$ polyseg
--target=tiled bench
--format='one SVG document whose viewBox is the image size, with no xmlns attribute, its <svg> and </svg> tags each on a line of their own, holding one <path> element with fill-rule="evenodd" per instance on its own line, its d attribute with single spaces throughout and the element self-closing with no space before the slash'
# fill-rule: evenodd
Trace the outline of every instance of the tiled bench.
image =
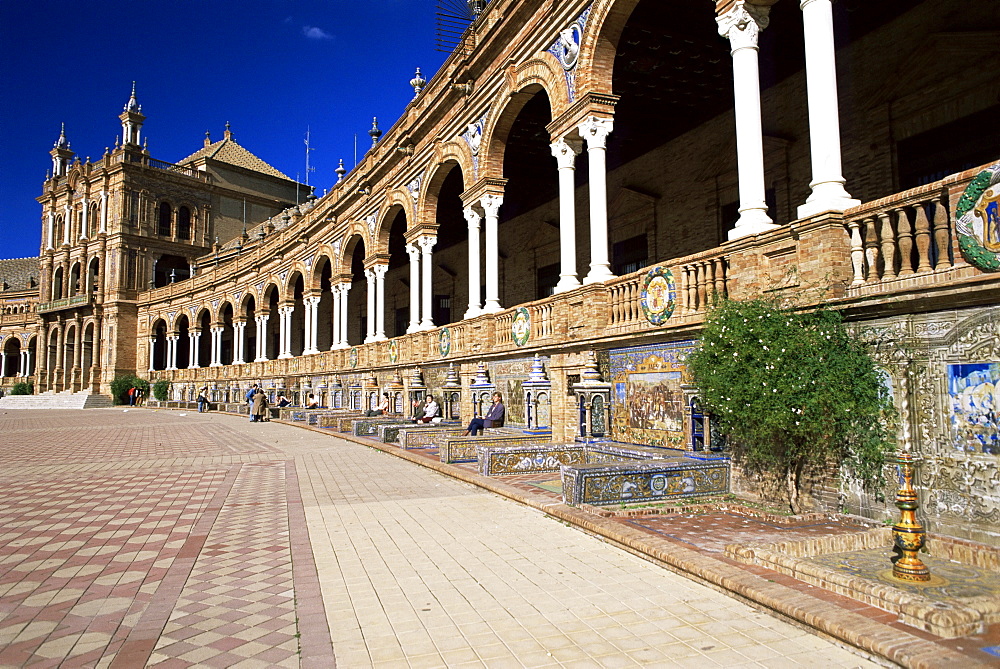
<svg viewBox="0 0 1000 669">
<path fill-rule="evenodd" d="M 441 438 L 437 441 L 439 448 L 439 457 L 442 462 L 450 463 L 475 461 L 477 456 L 476 450 L 478 446 L 497 445 L 495 446 L 531 444 L 541 445 L 547 443 L 538 437 L 522 435 L 490 435 L 471 437 L 449 437 Z"/>
<path fill-rule="evenodd" d="M 685 457 L 685 452 L 679 450 L 628 444 L 617 442 L 589 443 L 574 442 L 565 444 L 545 443 L 522 445 L 486 445 L 477 447 L 477 458 L 481 475 L 490 476 L 551 472 L 558 473 L 562 465 L 649 460 Z"/>
<path fill-rule="evenodd" d="M 405 449 L 433 447 L 443 438 L 461 436 L 464 432 L 464 428 L 459 427 L 447 428 L 421 426 L 413 424 L 400 428 L 397 434 L 397 441 L 400 447 Z"/>
<path fill-rule="evenodd" d="M 400 431 L 405 429 L 414 431 L 418 430 L 423 431 L 437 429 L 437 430 L 446 429 L 453 431 L 460 428 L 460 424 L 454 421 L 444 421 L 440 423 L 413 423 L 409 421 L 393 424 L 386 424 L 377 426 L 377 435 L 380 441 L 384 443 L 394 443 L 398 440 Z M 462 434 L 460 430 L 457 434 Z"/>
<path fill-rule="evenodd" d="M 631 463 L 600 463 L 567 465 L 560 468 L 564 503 L 575 505 L 585 504 L 602 505 L 623 503 L 654 502 L 666 500 L 725 493 L 729 492 L 729 459 L 725 457 L 714 459 L 696 459 L 688 457 L 662 460 L 649 460 Z"/>
</svg>

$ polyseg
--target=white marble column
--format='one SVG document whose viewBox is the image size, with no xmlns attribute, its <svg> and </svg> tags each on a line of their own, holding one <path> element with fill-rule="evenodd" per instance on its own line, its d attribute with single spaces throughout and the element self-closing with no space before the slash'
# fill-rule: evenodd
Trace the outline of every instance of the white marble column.
<svg viewBox="0 0 1000 669">
<path fill-rule="evenodd" d="M 27 377 L 32 375 L 33 359 L 31 349 L 24 350 L 25 358 L 25 363 L 24 372 L 23 376 Z"/>
<path fill-rule="evenodd" d="M 108 195 L 107 191 L 102 191 L 101 194 L 100 217 L 99 228 L 99 233 L 107 233 L 108 211 Z"/>
<path fill-rule="evenodd" d="M 321 297 L 316 295 L 310 295 L 303 298 L 305 309 L 304 355 L 308 355 L 320 353 L 316 346 L 318 330 L 318 307 Z"/>
<path fill-rule="evenodd" d="M 590 116 L 578 128 L 580 135 L 586 140 L 589 166 L 590 242 L 591 255 L 590 270 L 583 283 L 595 283 L 602 282 L 614 277 L 610 269 L 608 246 L 608 230 L 606 168 L 606 139 L 613 129 L 613 119 Z"/>
<path fill-rule="evenodd" d="M 294 310 L 294 306 L 281 306 L 278 308 L 279 314 L 279 352 L 278 359 L 284 359 L 293 357 L 291 353 L 291 321 Z"/>
<path fill-rule="evenodd" d="M 851 198 L 844 186 L 845 180 L 842 174 L 841 141 L 832 8 L 832 0 L 800 0 L 804 27 L 807 97 L 812 174 L 811 193 L 804 204 L 797 209 L 797 218 L 803 218 L 827 211 L 843 212 L 847 208 L 858 205 L 861 201 Z"/>
<path fill-rule="evenodd" d="M 331 314 L 332 330 L 331 345 L 330 350 L 335 350 L 340 348 L 340 324 L 341 302 L 341 291 L 338 283 L 331 286 L 332 303 Z"/>
<path fill-rule="evenodd" d="M 149 360 L 148 371 L 154 371 L 155 353 L 155 348 L 156 336 L 154 335 L 149 338 Z M 59 364 L 59 360 L 57 358 L 57 368 L 63 366 Z"/>
<path fill-rule="evenodd" d="M 560 245 L 560 278 L 555 288 L 556 293 L 568 291 L 580 285 L 576 269 L 576 244 L 575 185 L 574 179 L 575 167 L 575 158 L 582 152 L 582 141 L 563 138 L 551 144 L 552 155 L 557 159 L 559 188 L 559 208 L 560 216 L 559 223 Z"/>
<path fill-rule="evenodd" d="M 234 337 L 234 349 L 233 364 L 245 364 L 245 335 L 246 321 L 234 321 L 233 325 Z"/>
<path fill-rule="evenodd" d="M 747 4 L 744 0 L 737 0 L 733 8 L 717 18 L 719 33 L 730 40 L 733 63 L 738 178 L 740 197 L 739 218 L 735 228 L 727 235 L 730 240 L 767 231 L 776 227 L 767 214 L 765 191 L 758 55 L 758 33 L 768 25 L 768 7 Z"/>
<path fill-rule="evenodd" d="M 370 268 L 366 268 L 364 271 L 366 279 L 366 291 L 367 303 L 366 336 L 363 343 L 367 343 L 374 341 L 375 331 L 375 276 L 374 271 Z"/>
<path fill-rule="evenodd" d="M 406 244 L 406 251 L 409 257 L 410 279 L 410 298 L 409 323 L 406 332 L 411 333 L 420 329 L 420 250 L 417 244 Z"/>
<path fill-rule="evenodd" d="M 64 226 L 63 243 L 67 245 L 71 244 L 72 216 L 71 217 L 72 211 L 69 205 L 64 205 Z"/>
<path fill-rule="evenodd" d="M 481 296 L 480 239 L 480 227 L 481 215 L 470 206 L 462 210 L 468 225 L 468 285 L 469 293 L 468 308 L 463 318 L 469 319 L 479 315 L 482 311 L 480 302 Z"/>
<path fill-rule="evenodd" d="M 269 318 L 269 314 L 255 314 L 256 329 L 257 333 L 256 342 L 256 349 L 254 362 L 258 362 L 267 361 L 267 326 Z"/>
<path fill-rule="evenodd" d="M 351 287 L 351 283 L 343 283 L 339 286 L 341 293 L 340 308 L 341 306 L 339 348 L 347 348 L 350 346 L 348 338 L 348 297 Z"/>
<path fill-rule="evenodd" d="M 199 362 L 199 353 L 201 333 L 200 331 L 189 331 L 189 361 L 188 368 L 194 369 L 200 367 Z"/>
<path fill-rule="evenodd" d="M 212 353 L 210 367 L 215 367 L 222 366 L 221 359 L 221 351 L 222 337 L 224 330 L 224 326 L 214 326 L 210 328 L 212 340 L 211 351 Z"/>
<path fill-rule="evenodd" d="M 55 232 L 54 227 L 54 212 L 50 210 L 47 215 L 47 232 L 46 236 L 47 250 L 54 248 L 54 236 Z"/>
<path fill-rule="evenodd" d="M 422 271 L 421 290 L 422 296 L 420 330 L 426 330 L 435 328 L 433 320 L 433 294 L 432 275 L 433 271 L 432 260 L 432 250 L 437 240 L 436 236 L 422 236 L 417 240 L 421 250 L 421 261 Z"/>
<path fill-rule="evenodd" d="M 7 355 L 2 353 L 0 350 L 0 378 L 6 377 L 8 374 L 7 366 L 8 368 L 7 359 Z"/>
<path fill-rule="evenodd" d="M 177 343 L 179 339 L 179 335 L 167 335 L 166 338 L 167 353 L 165 370 L 173 370 L 177 369 Z"/>
<path fill-rule="evenodd" d="M 81 225 L 79 237 L 80 240 L 85 240 L 88 238 L 89 218 L 89 201 L 86 197 L 81 200 Z"/>
<path fill-rule="evenodd" d="M 486 299 L 482 313 L 494 313 L 502 310 L 499 300 L 499 260 L 498 237 L 498 213 L 503 201 L 503 196 L 498 194 L 486 194 L 481 197 L 480 202 L 485 214 L 485 253 Z"/>
<path fill-rule="evenodd" d="M 384 264 L 378 264 L 371 267 L 375 276 L 375 323 L 374 340 L 379 341 L 386 340 L 385 329 L 385 277 L 388 270 L 388 265 Z"/>
</svg>

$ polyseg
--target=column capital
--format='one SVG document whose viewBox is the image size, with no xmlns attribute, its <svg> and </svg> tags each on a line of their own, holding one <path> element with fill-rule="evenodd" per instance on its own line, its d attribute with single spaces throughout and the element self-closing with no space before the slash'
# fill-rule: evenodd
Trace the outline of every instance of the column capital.
<svg viewBox="0 0 1000 669">
<path fill-rule="evenodd" d="M 431 249 L 436 245 L 437 241 L 437 237 L 430 235 L 426 235 L 419 237 L 416 241 L 420 246 L 423 253 L 430 253 Z"/>
<path fill-rule="evenodd" d="M 377 264 L 373 265 L 371 269 L 376 280 L 383 279 L 388 271 L 389 267 L 387 264 Z"/>
<path fill-rule="evenodd" d="M 213 334 L 220 334 L 224 332 L 225 328 L 224 326 L 212 326 L 210 329 Z"/>
<path fill-rule="evenodd" d="M 415 262 L 419 257 L 420 253 L 420 249 L 416 243 L 407 243 L 405 247 L 406 252 L 410 258 L 410 262 Z"/>
<path fill-rule="evenodd" d="M 372 267 L 366 267 L 364 270 L 364 274 L 369 283 L 374 281 L 375 275 Z"/>
<path fill-rule="evenodd" d="M 503 194 L 488 193 L 481 196 L 479 202 L 485 212 L 486 216 L 498 216 L 499 209 L 503 202 Z"/>
<path fill-rule="evenodd" d="M 730 9 L 716 18 L 719 34 L 730 40 L 732 52 L 748 48 L 757 50 L 759 33 L 768 26 L 770 6 L 751 4 L 743 0 L 737 0 Z"/>
<path fill-rule="evenodd" d="M 478 230 L 482 217 L 472 206 L 463 208 L 463 214 L 467 222 L 468 228 L 471 230 Z"/>
<path fill-rule="evenodd" d="M 309 305 L 315 306 L 319 304 L 321 300 L 321 296 L 317 295 L 308 295 L 303 297 L 303 303 Z"/>
<path fill-rule="evenodd" d="M 574 169 L 575 159 L 582 151 L 583 147 L 583 140 L 572 138 L 562 138 L 551 143 L 550 146 L 552 154 L 557 159 L 557 165 L 559 169 Z"/>
<path fill-rule="evenodd" d="M 614 123 L 612 118 L 601 118 L 594 116 L 590 116 L 582 121 L 578 127 L 580 134 L 587 142 L 588 149 L 599 148 L 605 148 L 607 136 L 612 132 Z"/>
</svg>

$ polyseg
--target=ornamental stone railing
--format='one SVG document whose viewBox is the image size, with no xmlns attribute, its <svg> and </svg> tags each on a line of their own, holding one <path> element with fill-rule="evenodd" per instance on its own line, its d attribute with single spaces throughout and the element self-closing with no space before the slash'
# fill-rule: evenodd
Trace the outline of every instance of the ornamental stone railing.
<svg viewBox="0 0 1000 669">
<path fill-rule="evenodd" d="M 39 313 L 51 312 L 88 305 L 90 304 L 91 299 L 89 295 L 79 295 L 70 297 L 39 303 L 36 310 Z"/>
</svg>

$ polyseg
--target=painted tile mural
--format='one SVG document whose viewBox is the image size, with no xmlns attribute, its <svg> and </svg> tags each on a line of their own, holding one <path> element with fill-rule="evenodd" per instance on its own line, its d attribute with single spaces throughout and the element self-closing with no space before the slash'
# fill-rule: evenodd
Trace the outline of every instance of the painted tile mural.
<svg viewBox="0 0 1000 669">
<path fill-rule="evenodd" d="M 490 377 L 497 390 L 502 393 L 506 415 L 505 424 L 524 426 L 526 422 L 522 382 L 527 379 L 531 370 L 532 358 L 521 358 L 490 363 L 489 368 Z M 541 358 L 548 373 L 549 358 Z"/>
<path fill-rule="evenodd" d="M 951 409 L 951 424 L 954 447 L 966 452 L 1000 455 L 1000 418 L 997 405 L 1000 386 L 1000 363 L 948 364 L 948 387 Z"/>
<path fill-rule="evenodd" d="M 681 386 L 690 382 L 684 360 L 696 345 L 692 339 L 682 341 L 610 350 L 601 362 L 602 374 L 613 383 L 612 406 L 612 437 L 615 441 L 681 448 L 685 446 L 684 427 L 684 394 Z"/>
</svg>

